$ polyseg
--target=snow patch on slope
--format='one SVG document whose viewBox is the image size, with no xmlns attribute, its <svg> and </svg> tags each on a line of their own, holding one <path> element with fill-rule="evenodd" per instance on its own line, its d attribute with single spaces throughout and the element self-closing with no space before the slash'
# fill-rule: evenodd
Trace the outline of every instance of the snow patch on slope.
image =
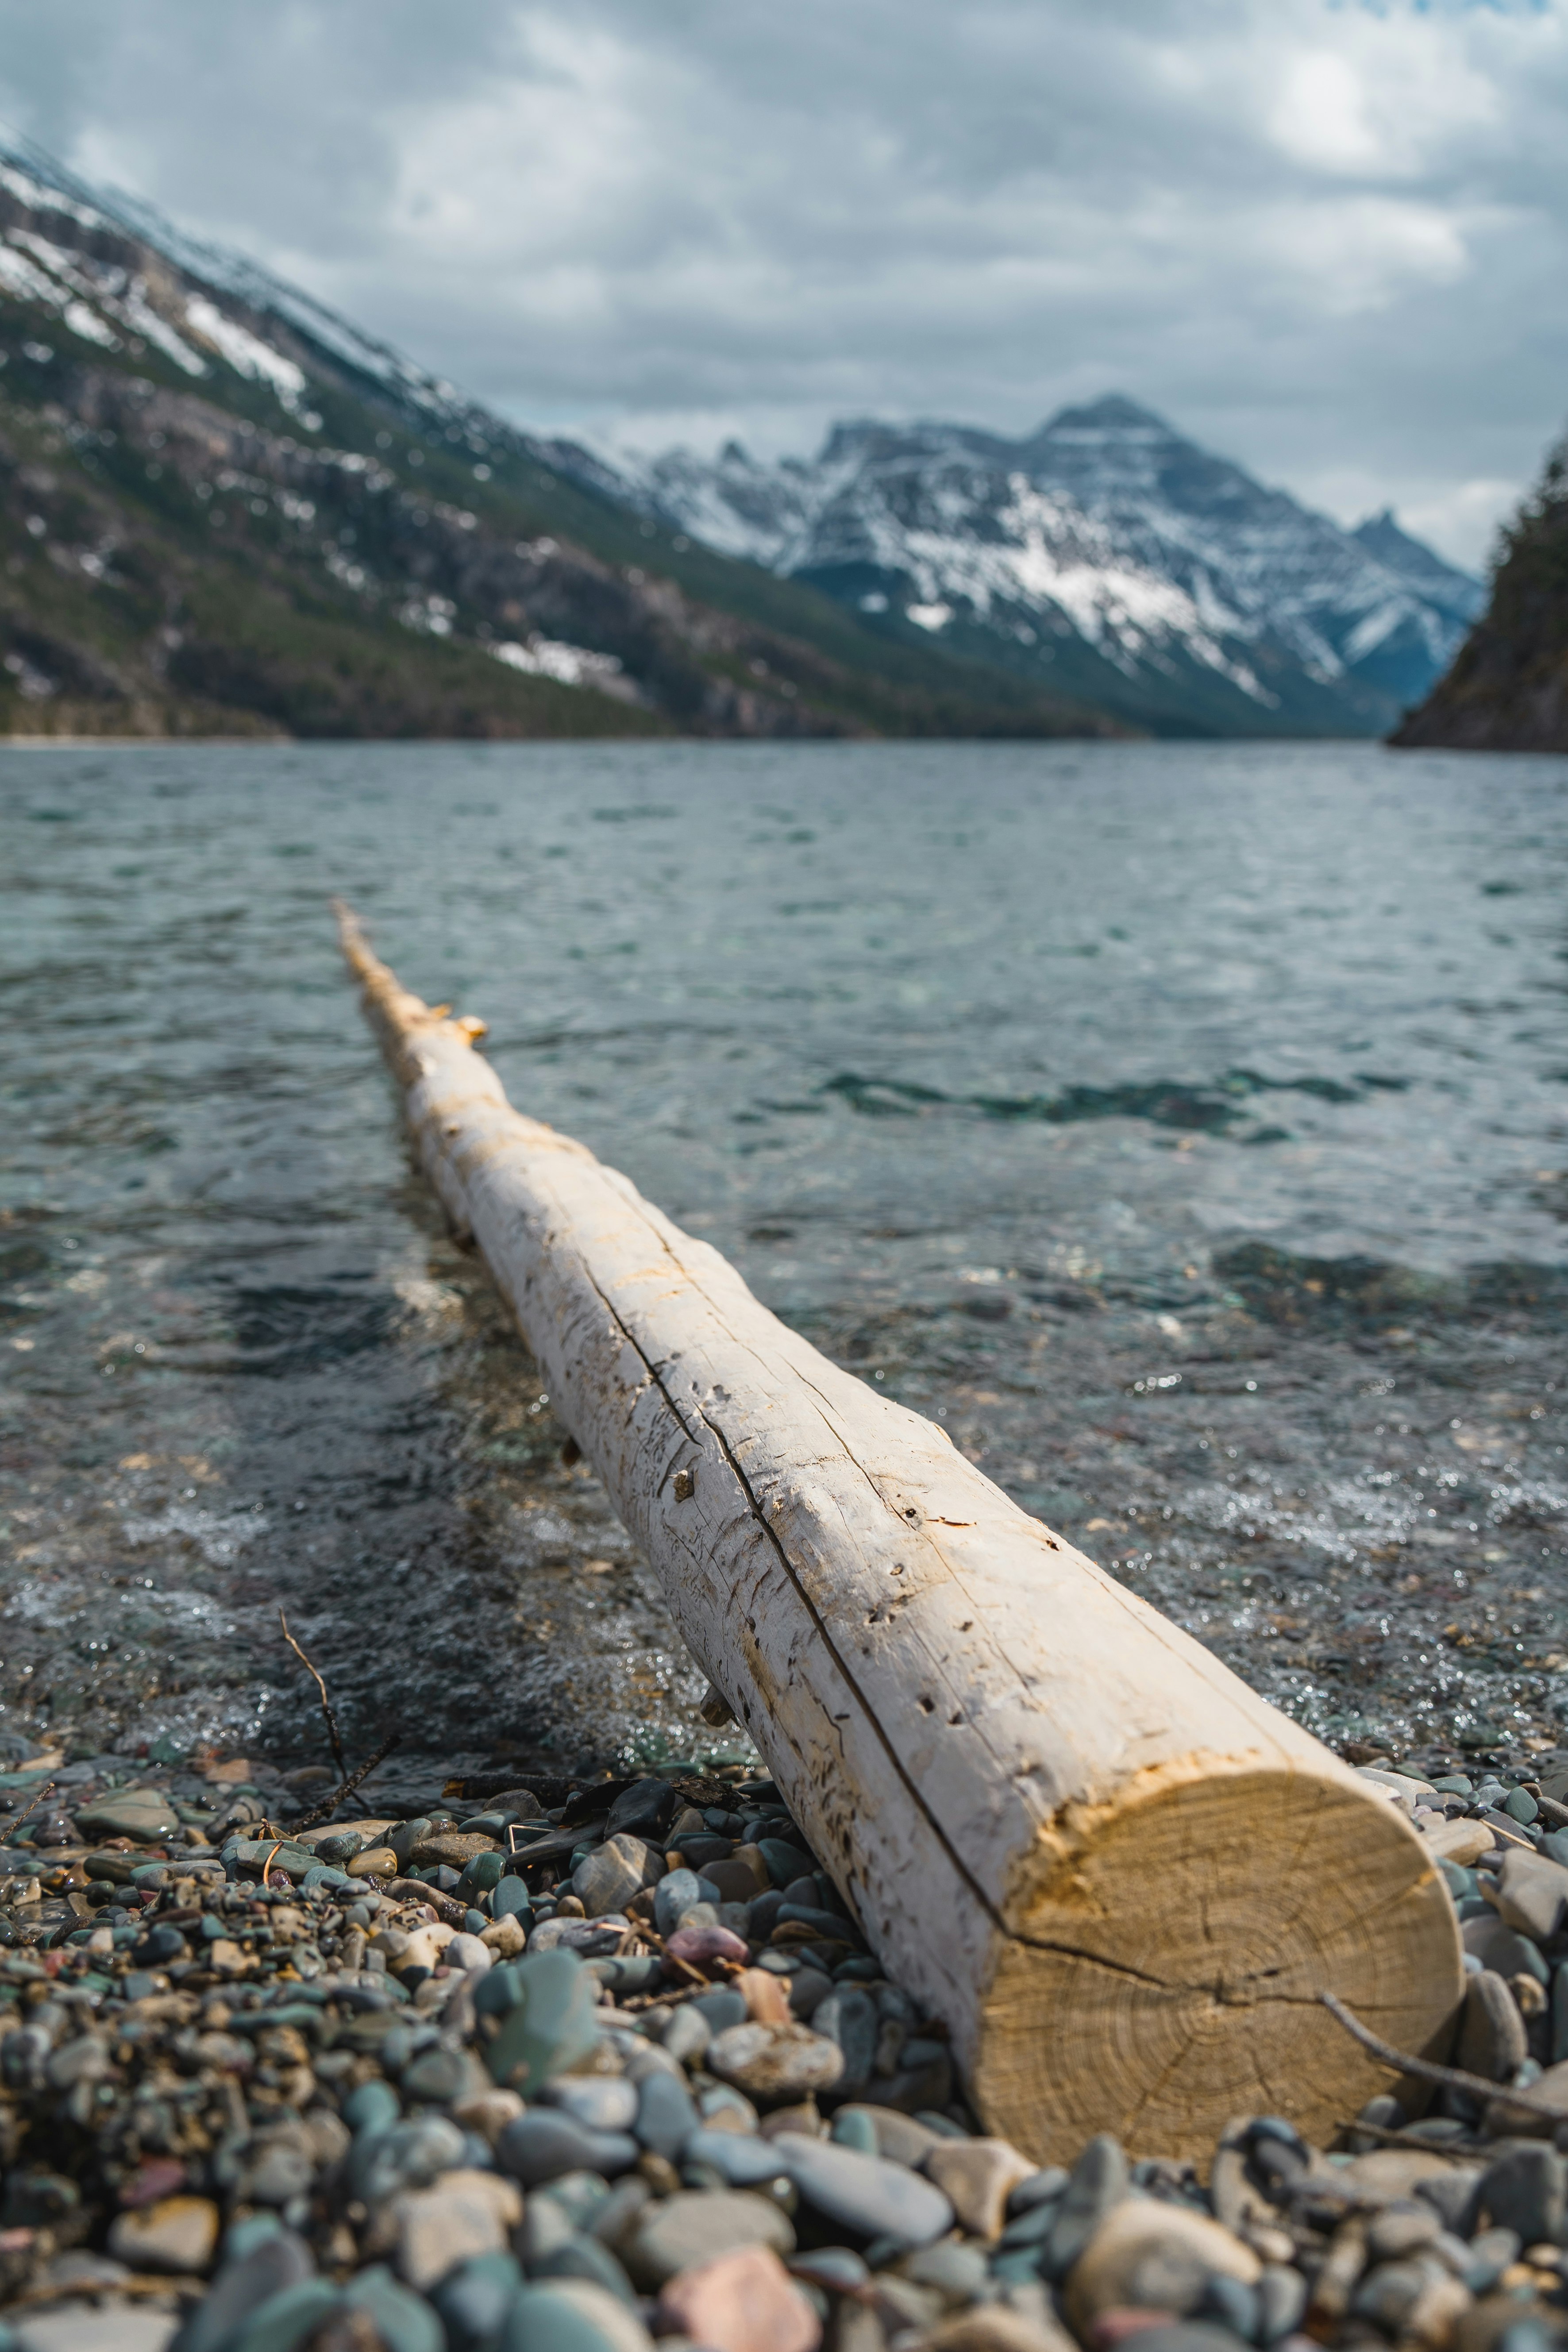
<svg viewBox="0 0 1568 2352">
<path fill-rule="evenodd" d="M 194 296 L 184 305 L 185 322 L 194 335 L 217 352 L 240 375 L 269 383 L 286 408 L 298 415 L 307 386 L 306 373 L 296 362 L 284 357 L 238 322 L 228 318 L 205 296 Z"/>
</svg>

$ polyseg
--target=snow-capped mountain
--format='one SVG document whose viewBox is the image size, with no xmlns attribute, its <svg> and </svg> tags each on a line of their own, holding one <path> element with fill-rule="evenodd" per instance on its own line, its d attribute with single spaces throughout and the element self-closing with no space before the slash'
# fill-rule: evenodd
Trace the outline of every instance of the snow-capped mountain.
<svg viewBox="0 0 1568 2352">
<path fill-rule="evenodd" d="M 591 696 L 698 731 L 795 731 L 1294 733 L 1383 731 L 1443 671 L 1482 600 L 1480 588 L 1381 516 L 1347 533 L 1118 397 L 1064 412 L 1024 441 L 952 425 L 842 424 L 815 460 L 760 464 L 733 444 L 713 463 L 679 452 L 634 465 L 516 427 L 256 263 L 189 237 L 133 200 L 89 187 L 34 149 L 0 149 L 0 728 L 52 715 L 88 726 L 90 679 L 103 725 L 174 723 L 179 672 L 226 710 L 242 693 L 270 724 L 346 726 L 315 622 L 260 676 L 261 620 L 330 592 L 369 663 L 367 631 L 424 635 L 430 695 L 398 728 L 552 726 L 542 686 L 570 688 L 575 726 Z M 116 563 L 133 548 L 175 608 L 222 571 L 225 655 L 197 662 L 186 621 L 143 635 Z M 495 665 L 451 703 L 437 641 L 510 663 L 509 712 L 498 714 Z M 63 612 L 40 634 L 41 565 L 82 604 L 65 642 Z M 354 730 L 393 723 L 377 700 L 405 661 L 350 695 Z"/>
<path fill-rule="evenodd" d="M 814 592 L 712 554 L 624 502 L 583 452 L 521 431 L 252 261 L 192 239 L 134 201 L 89 187 L 34 148 L 0 146 L 0 733 L 643 734 L 1115 734 L 1117 722 L 1019 676 L 915 653 Z"/>
<path fill-rule="evenodd" d="M 1008 666 L 1156 727 L 1239 731 L 1378 732 L 1444 670 L 1484 599 L 1482 588 L 1380 515 L 1352 533 L 1200 447 L 1132 401 L 1115 395 L 1060 413 L 1023 441 L 952 424 L 842 423 L 813 461 L 759 462 L 732 442 L 710 463 L 682 450 L 619 466 L 617 492 L 713 548 L 813 583 L 892 630 L 922 632 L 946 647 Z"/>
</svg>

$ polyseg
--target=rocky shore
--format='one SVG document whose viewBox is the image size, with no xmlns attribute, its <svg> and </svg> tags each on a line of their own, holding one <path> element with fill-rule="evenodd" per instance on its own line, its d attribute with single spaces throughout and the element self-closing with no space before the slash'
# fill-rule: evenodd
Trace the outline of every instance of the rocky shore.
<svg viewBox="0 0 1568 2352">
<path fill-rule="evenodd" d="M 745 1765 L 669 1764 L 657 1779 L 514 1781 L 397 1760 L 343 1801 L 333 1773 L 204 1756 L 37 1753 L 14 1739 L 0 1782 L 0 2352 L 1205 2352 L 1392 2345 L 1406 2352 L 1540 2352 L 1568 2331 L 1568 1755 L 1496 1752 L 1487 1763 L 1352 1758 L 1427 1840 L 1458 1910 L 1469 1972 L 1452 2062 L 1483 2084 L 1376 2098 L 1330 2150 L 1308 2147 L 1284 2117 L 1237 2116 L 1204 2169 L 1092 2140 L 1071 2168 L 1041 2169 L 970 2114 L 941 2028 L 882 1973 L 771 1782 Z"/>
</svg>

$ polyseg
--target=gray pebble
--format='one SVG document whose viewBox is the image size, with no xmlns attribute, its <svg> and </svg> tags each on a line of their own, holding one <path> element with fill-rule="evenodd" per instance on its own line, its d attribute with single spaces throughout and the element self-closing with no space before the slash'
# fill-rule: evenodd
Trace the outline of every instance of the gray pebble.
<svg viewBox="0 0 1568 2352">
<path fill-rule="evenodd" d="M 782 2255 L 794 2252 L 795 2233 L 786 2214 L 773 2201 L 747 2190 L 683 2191 L 644 2207 L 623 2242 L 626 2263 L 636 2284 L 653 2290 L 681 2272 L 746 2245 L 763 2245 Z"/>
<path fill-rule="evenodd" d="M 1516 2231 L 1506 2228 L 1498 2227 L 1480 2231 L 1472 2241 L 1468 2250 L 1471 2262 L 1464 2275 L 1464 2283 L 1474 2296 L 1479 2297 L 1489 2293 L 1508 2268 L 1517 2260 L 1521 2249 L 1521 2242 Z"/>
<path fill-rule="evenodd" d="M 1151 2326 L 1137 2331 L 1138 2352 L 1244 2352 L 1244 2341 L 1226 2327 L 1194 2319 Z"/>
<path fill-rule="evenodd" d="M 1398 2334 L 1405 2318 L 1428 2283 L 1427 2270 L 1418 2261 L 1383 2263 L 1366 2273 L 1356 2288 L 1351 2306 L 1354 2315 L 1372 2320 L 1392 2336 Z"/>
<path fill-rule="evenodd" d="M 866 2238 L 890 2238 L 908 2247 L 922 2246 L 943 2235 L 954 2223 L 952 2203 L 934 2185 L 900 2165 L 832 2142 L 812 2139 L 799 2133 L 783 2132 L 771 2142 L 773 2149 L 805 2201 L 830 2221 Z"/>
<path fill-rule="evenodd" d="M 1258 2339 L 1261 2314 L 1258 2288 L 1238 2279 L 1215 2273 L 1210 2274 L 1205 2284 L 1203 2294 L 1192 2316 L 1202 2322 L 1212 2322 L 1228 2329 L 1244 2343 L 1253 2343 Z"/>
<path fill-rule="evenodd" d="M 836 2042 L 844 2056 L 844 2072 L 836 2088 L 850 2098 L 858 2096 L 868 2085 L 876 2058 L 880 2021 L 876 2001 L 864 1988 L 851 1985 L 835 1989 L 813 2011 L 812 2030 Z"/>
<path fill-rule="evenodd" d="M 638 2096 L 636 2086 L 622 2076 L 562 2076 L 544 2087 L 541 2101 L 570 2116 L 576 2122 L 596 2131 L 620 2133 L 631 2130 L 637 2113 Z"/>
<path fill-rule="evenodd" d="M 952 2308 L 983 2300 L 988 2284 L 988 2263 L 984 2252 L 975 2245 L 942 2242 L 925 2247 L 901 2259 L 897 2266 L 900 2275 L 916 2284 L 935 2289 Z"/>
<path fill-rule="evenodd" d="M 1260 2343 L 1269 2346 L 1296 2332 L 1304 2315 L 1308 2297 L 1307 2282 L 1300 2273 L 1282 2263 L 1265 2266 L 1257 2288 L 1259 2321 L 1258 2333 Z"/>
<path fill-rule="evenodd" d="M 731 1988 L 722 1987 L 699 1996 L 686 2006 L 704 2018 L 712 2033 L 716 2034 L 745 2021 L 749 2012 L 743 1996 Z"/>
<path fill-rule="evenodd" d="M 1065 2168 L 1054 2166 L 1037 2170 L 1014 2188 L 1007 2200 L 1006 2212 L 1010 2221 L 1046 2205 L 1058 2202 L 1068 2187 L 1069 2176 Z"/>
<path fill-rule="evenodd" d="M 713 2028 L 693 2002 L 685 2002 L 674 2010 L 666 2024 L 660 2044 L 665 2053 L 683 2065 L 701 2056 L 713 2038 Z"/>
<path fill-rule="evenodd" d="M 1461 1929 L 1465 1952 L 1479 1959 L 1482 1966 L 1506 1979 L 1521 1973 L 1533 1974 L 1543 1985 L 1547 1980 L 1546 1966 L 1533 1939 L 1503 1919 L 1489 1905 L 1486 1916 L 1467 1920 Z"/>
<path fill-rule="evenodd" d="M 523 2222 L 514 2235 L 514 2250 L 530 2268 L 568 2242 L 576 2232 L 578 2224 L 561 2200 L 542 2189 L 527 2197 Z"/>
<path fill-rule="evenodd" d="M 684 2163 L 708 2165 L 729 2187 L 752 2188 L 784 2176 L 785 2169 L 771 2142 L 754 2135 L 699 2127 L 688 2137 L 683 2148 Z"/>
<path fill-rule="evenodd" d="M 1568 2200 L 1568 2165 L 1555 2147 L 1546 2141 L 1523 2141 L 1500 2153 L 1482 2176 L 1478 2194 L 1479 2207 L 1492 2225 L 1513 2231 L 1525 2247 L 1561 2241 Z"/>
<path fill-rule="evenodd" d="M 822 1971 L 810 1967 L 803 1967 L 790 1979 L 789 1998 L 792 2013 L 802 2021 L 810 2021 L 818 2007 L 833 1990 L 833 1980 Z"/>
<path fill-rule="evenodd" d="M 698 2094 L 696 2103 L 701 2119 L 718 2123 L 720 2128 L 753 2134 L 759 2128 L 758 2112 L 744 2095 L 731 2085 L 713 2082 L 703 2087 Z M 737 2119 L 734 2123 L 725 2124 L 719 2120 L 727 2115 Z"/>
<path fill-rule="evenodd" d="M 426 2187 L 463 2160 L 465 2137 L 454 2123 L 440 2116 L 427 2115 L 415 2119 L 358 2133 L 348 2158 L 348 2182 L 351 2194 L 368 2205 L 379 2204 L 402 2189 Z M 259 2197 L 250 2174 L 246 2182 L 259 2202 L 287 2202 L 287 2199 Z M 301 2150 L 302 2167 L 308 2183 L 310 2162 Z"/>
<path fill-rule="evenodd" d="M 1488 1968 L 1467 1979 L 1456 2064 L 1462 2069 L 1499 2084 L 1510 2081 L 1529 2053 L 1524 2021 L 1505 1980 Z"/>
<path fill-rule="evenodd" d="M 696 1872 L 684 1868 L 668 1874 L 658 1883 L 655 1897 L 655 1927 L 661 1937 L 666 1937 L 675 1931 L 685 1913 L 697 1905 L 704 1903 L 716 1905 L 719 1899 L 718 1890 L 709 1882 L 700 1880 Z"/>
<path fill-rule="evenodd" d="M 588 1855 L 573 1874 L 572 1885 L 590 1920 L 603 1915 L 622 1913 L 626 1905 L 664 1874 L 662 1858 L 639 1837 L 623 1832 L 611 1837 Z"/>
<path fill-rule="evenodd" d="M 646 2076 L 637 2090 L 637 2106 L 633 2130 L 642 2147 L 673 2161 L 699 2126 L 697 2108 L 685 2084 L 672 2075 L 655 2073 Z"/>
<path fill-rule="evenodd" d="M 1433 2207 L 1446 2230 L 1465 2238 L 1470 2235 L 1475 2225 L 1476 2193 L 1481 2176 L 1480 2168 L 1473 2166 L 1450 2166 L 1416 2182 L 1414 2196 Z"/>
<path fill-rule="evenodd" d="M 514 2119 L 501 2133 L 496 2150 L 499 2168 L 531 2188 L 572 2171 L 587 2170 L 611 2178 L 632 2168 L 640 2154 L 638 2144 L 629 2134 L 592 2129 L 559 2109 L 535 2108 Z"/>
<path fill-rule="evenodd" d="M 828 2247 L 796 2253 L 789 2265 L 792 2274 L 837 2293 L 856 2289 L 867 2284 L 870 2275 L 867 2263 L 859 2253 L 844 2247 Z"/>
<path fill-rule="evenodd" d="M 418 2053 L 405 2069 L 401 2079 L 403 2091 L 409 2099 L 446 2105 L 459 2097 L 466 2088 L 472 2087 L 470 2077 L 475 2071 L 467 2053 L 437 2046 Z"/>
<path fill-rule="evenodd" d="M 1098 2135 L 1089 2142 L 1069 2176 L 1054 2224 L 1042 2252 L 1041 2269 L 1053 2283 L 1066 2277 L 1104 2216 L 1129 2193 L 1130 2179 L 1127 2158 L 1119 2143 L 1108 2135 Z"/>
</svg>

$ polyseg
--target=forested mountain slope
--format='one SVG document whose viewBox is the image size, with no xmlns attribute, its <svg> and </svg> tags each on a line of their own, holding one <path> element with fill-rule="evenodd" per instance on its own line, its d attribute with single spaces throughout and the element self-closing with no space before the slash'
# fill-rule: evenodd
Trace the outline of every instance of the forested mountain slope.
<svg viewBox="0 0 1568 2352">
<path fill-rule="evenodd" d="M 1568 751 L 1568 450 L 1560 449 L 1550 458 L 1541 486 L 1506 533 L 1489 602 L 1447 672 L 1421 706 L 1411 712 L 1391 739 L 1398 746 L 1507 751 Z"/>
<path fill-rule="evenodd" d="M 578 455 L 517 430 L 260 268 L 187 240 L 130 203 L 100 195 L 35 152 L 0 153 L 0 733 L 506 737 L 676 731 L 714 735 L 1110 733 L 1115 722 L 1039 683 L 876 631 L 822 593 L 700 547 L 585 478 Z"/>
</svg>

